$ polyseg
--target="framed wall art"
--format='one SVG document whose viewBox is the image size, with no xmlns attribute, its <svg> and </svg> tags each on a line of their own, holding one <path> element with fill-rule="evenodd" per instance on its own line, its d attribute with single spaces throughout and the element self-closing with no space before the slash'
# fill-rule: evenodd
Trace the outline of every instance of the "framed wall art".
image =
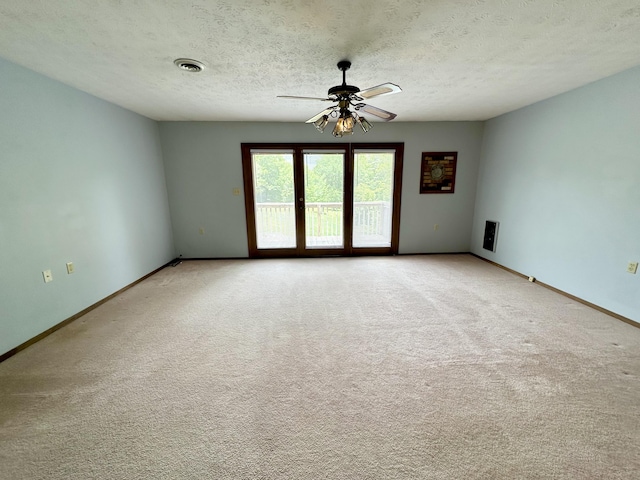
<svg viewBox="0 0 640 480">
<path fill-rule="evenodd" d="M 422 152 L 422 158 L 421 171 L 420 194 L 435 193 L 454 193 L 457 158 L 457 152 Z"/>
</svg>

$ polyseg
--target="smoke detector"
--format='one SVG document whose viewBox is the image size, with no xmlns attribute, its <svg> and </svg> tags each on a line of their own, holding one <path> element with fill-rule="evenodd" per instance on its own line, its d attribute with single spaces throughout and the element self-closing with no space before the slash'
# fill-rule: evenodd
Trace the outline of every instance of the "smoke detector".
<svg viewBox="0 0 640 480">
<path fill-rule="evenodd" d="M 186 71 L 193 73 L 198 73 L 202 71 L 205 67 L 203 63 L 196 60 L 185 58 L 181 58 L 174 60 L 174 64 L 179 68 Z"/>
</svg>

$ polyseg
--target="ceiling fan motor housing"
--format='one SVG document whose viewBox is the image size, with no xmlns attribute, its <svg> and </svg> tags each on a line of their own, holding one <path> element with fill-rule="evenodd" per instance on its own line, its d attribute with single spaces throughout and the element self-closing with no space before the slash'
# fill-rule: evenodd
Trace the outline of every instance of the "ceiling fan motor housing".
<svg viewBox="0 0 640 480">
<path fill-rule="evenodd" d="M 333 87 L 328 90 L 328 96 L 334 95 L 339 97 L 345 95 L 347 96 L 353 94 L 360 92 L 360 90 L 358 87 L 350 85 L 346 85 L 342 85 Z"/>
</svg>

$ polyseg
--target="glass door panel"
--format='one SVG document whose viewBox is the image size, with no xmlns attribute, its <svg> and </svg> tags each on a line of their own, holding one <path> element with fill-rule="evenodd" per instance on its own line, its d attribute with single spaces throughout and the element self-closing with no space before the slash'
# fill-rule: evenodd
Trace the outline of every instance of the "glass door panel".
<svg viewBox="0 0 640 480">
<path fill-rule="evenodd" d="M 241 147 L 245 197 L 247 236 L 249 256 L 253 258 L 336 255 L 381 255 L 398 253 L 403 154 L 404 148 L 402 143 L 358 144 L 253 144 L 243 143 Z"/>
<path fill-rule="evenodd" d="M 304 178 L 304 200 L 305 224 L 305 247 L 311 249 L 344 249 L 344 157 L 344 152 L 320 152 L 304 152 L 303 156 Z"/>
<path fill-rule="evenodd" d="M 355 151 L 354 156 L 353 202 L 353 239 L 352 244 L 354 248 L 391 247 L 394 182 L 395 152 L 373 151 Z"/>
<path fill-rule="evenodd" d="M 256 239 L 257 249 L 263 249 L 296 248 L 296 226 L 294 198 L 294 159 L 293 152 L 280 152 L 258 153 L 251 152 L 252 166 L 253 188 L 255 219 Z"/>
</svg>

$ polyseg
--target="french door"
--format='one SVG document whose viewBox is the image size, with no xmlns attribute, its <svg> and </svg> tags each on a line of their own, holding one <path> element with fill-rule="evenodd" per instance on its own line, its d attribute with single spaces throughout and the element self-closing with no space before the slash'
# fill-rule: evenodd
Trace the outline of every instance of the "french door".
<svg viewBox="0 0 640 480">
<path fill-rule="evenodd" d="M 373 254 L 392 254 L 398 252 L 401 183 L 403 144 L 242 144 L 242 154 L 249 254 L 252 257 L 340 255 Z"/>
</svg>

